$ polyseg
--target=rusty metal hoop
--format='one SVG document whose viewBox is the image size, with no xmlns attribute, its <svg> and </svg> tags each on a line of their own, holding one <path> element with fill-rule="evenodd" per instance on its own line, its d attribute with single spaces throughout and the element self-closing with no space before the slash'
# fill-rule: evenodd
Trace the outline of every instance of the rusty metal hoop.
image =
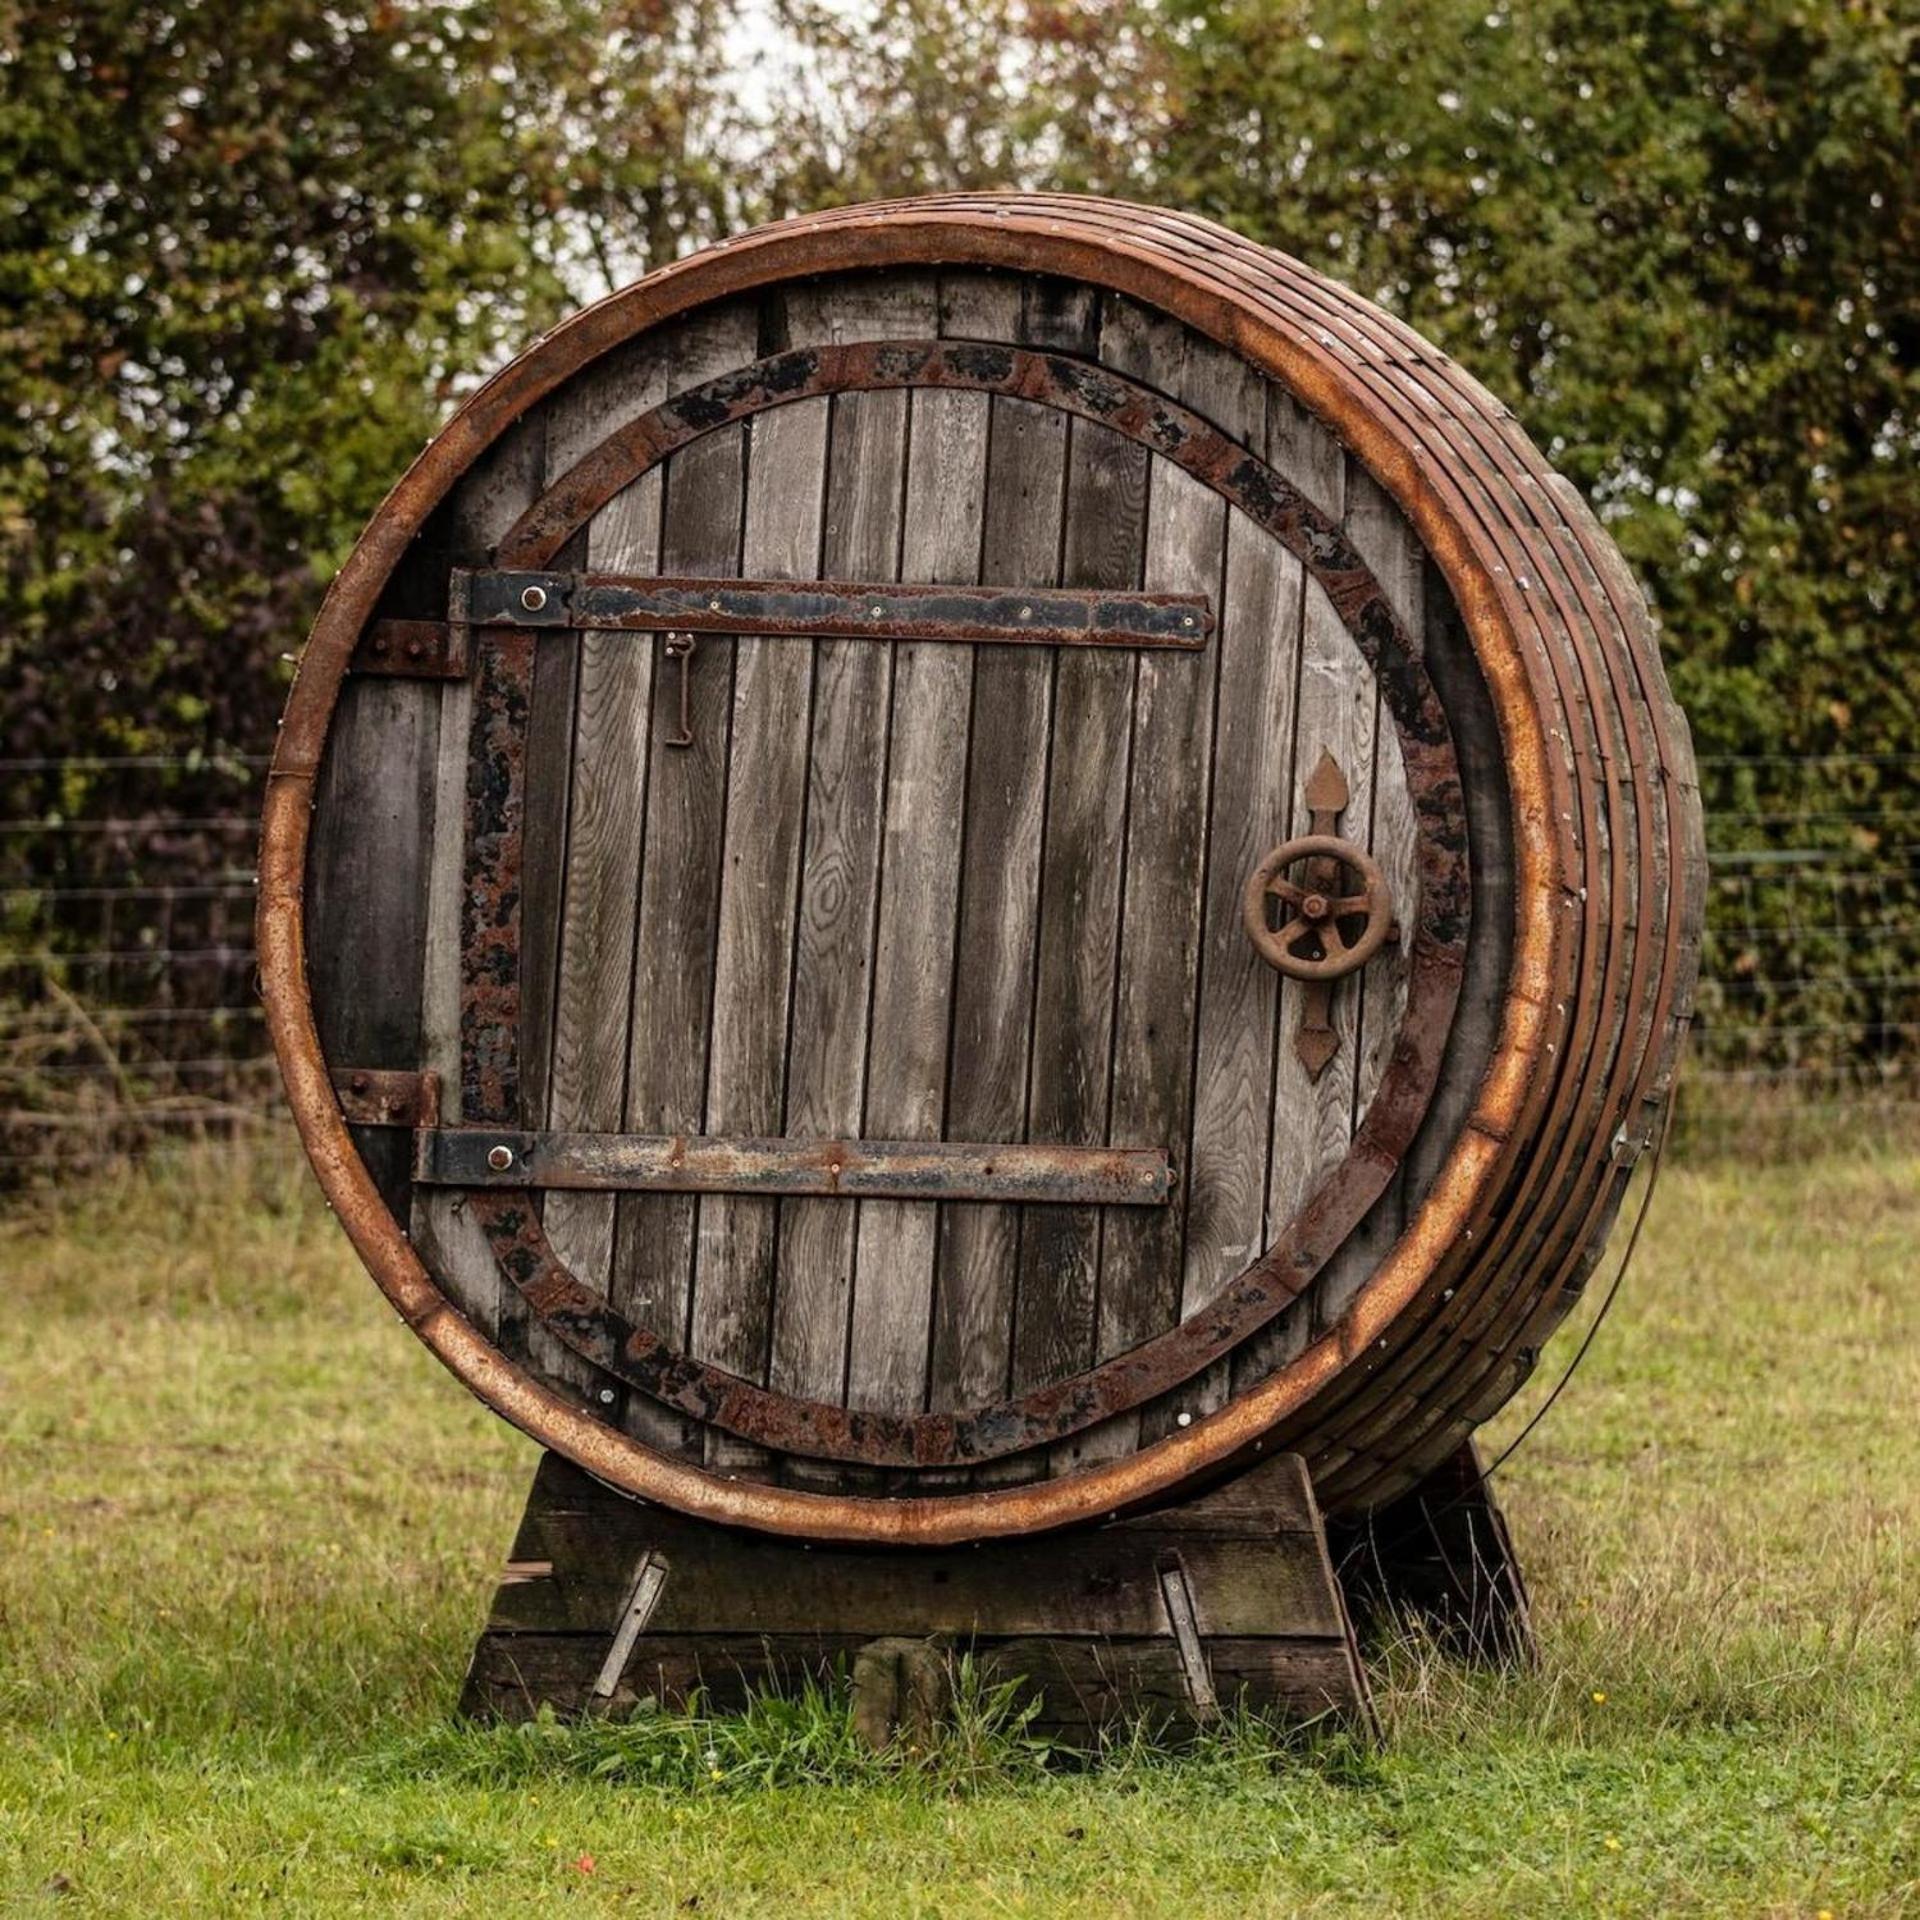
<svg viewBox="0 0 1920 1920">
<path fill-rule="evenodd" d="M 1325 982 L 1341 978 L 1365 965 L 1387 940 L 1394 918 L 1384 873 L 1369 852 L 1335 834 L 1312 834 L 1291 839 L 1270 850 L 1249 876 L 1243 895 L 1243 920 L 1248 936 L 1263 959 L 1284 975 L 1304 981 Z M 1326 886 L 1303 886 L 1282 878 L 1286 870 L 1308 859 L 1336 863 L 1360 876 L 1359 892 L 1330 897 Z M 1295 909 L 1293 916 L 1276 929 L 1267 919 L 1268 898 L 1278 898 Z M 1363 931 L 1350 942 L 1339 930 L 1339 921 L 1364 915 Z M 1297 947 L 1308 934 L 1319 936 L 1323 950 L 1319 958 L 1301 955 Z"/>
</svg>

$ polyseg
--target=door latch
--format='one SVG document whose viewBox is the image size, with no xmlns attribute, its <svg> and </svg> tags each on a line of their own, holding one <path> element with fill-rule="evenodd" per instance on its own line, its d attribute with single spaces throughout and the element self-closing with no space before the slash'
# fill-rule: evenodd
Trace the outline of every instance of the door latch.
<svg viewBox="0 0 1920 1920">
<path fill-rule="evenodd" d="M 694 633 L 686 630 L 670 630 L 665 634 L 664 651 L 667 658 L 678 662 L 678 730 L 665 736 L 665 745 L 677 748 L 689 748 L 695 743 L 690 724 L 690 665 L 696 642 Z"/>
</svg>

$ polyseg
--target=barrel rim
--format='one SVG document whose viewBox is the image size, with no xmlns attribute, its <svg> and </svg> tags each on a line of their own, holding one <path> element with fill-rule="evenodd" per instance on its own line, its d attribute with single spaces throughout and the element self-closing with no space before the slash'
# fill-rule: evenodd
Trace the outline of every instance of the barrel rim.
<svg viewBox="0 0 1920 1920">
<path fill-rule="evenodd" d="M 1394 438 L 1352 358 L 1303 330 L 1291 331 L 1198 262 L 1133 248 L 1114 238 L 1115 216 L 1162 223 L 1175 216 L 1119 202 L 1011 194 L 889 203 L 783 221 L 670 265 L 573 316 L 474 393 L 382 502 L 329 590 L 296 671 L 269 774 L 262 835 L 257 936 L 267 1020 L 298 1129 L 323 1188 L 375 1282 L 426 1345 L 480 1398 L 527 1433 L 620 1490 L 718 1521 L 799 1537 L 932 1545 L 1060 1527 L 1148 1504 L 1264 1449 L 1269 1433 L 1374 1346 L 1413 1301 L 1499 1173 L 1517 1120 L 1548 1061 L 1548 1009 L 1573 931 L 1560 916 L 1555 770 L 1516 617 L 1515 584 L 1476 547 L 1472 530 L 1420 453 Z M 1514 947 L 1498 1034 L 1477 1103 L 1411 1223 L 1332 1328 L 1241 1396 L 1139 1452 L 1059 1479 L 903 1499 L 819 1493 L 735 1479 L 658 1451 L 585 1413 L 511 1362 L 445 1298 L 377 1189 L 347 1130 L 318 1040 L 306 969 L 303 894 L 315 781 L 348 659 L 388 577 L 426 519 L 477 458 L 531 406 L 611 349 L 694 308 L 805 275 L 875 268 L 973 266 L 1062 275 L 1143 301 L 1224 345 L 1280 382 L 1316 414 L 1405 512 L 1452 591 L 1491 700 L 1506 755 L 1515 861 Z M 1274 277 L 1368 312 L 1372 304 L 1283 255 L 1261 251 Z M 1187 232 L 1245 251 L 1245 243 L 1209 223 L 1177 215 Z"/>
</svg>

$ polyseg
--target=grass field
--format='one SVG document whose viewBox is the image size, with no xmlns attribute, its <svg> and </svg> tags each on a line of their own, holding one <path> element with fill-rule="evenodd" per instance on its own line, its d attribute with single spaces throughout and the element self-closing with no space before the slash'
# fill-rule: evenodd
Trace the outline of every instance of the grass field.
<svg viewBox="0 0 1920 1920">
<path fill-rule="evenodd" d="M 1126 1748 L 1092 1769 L 1062 1770 L 982 1721 L 913 1772 L 859 1758 L 823 1703 L 728 1726 L 488 1734 L 451 1725 L 451 1704 L 535 1458 L 532 1446 L 482 1413 L 390 1319 L 309 1187 L 283 1155 L 211 1153 L 0 1218 L 0 1912 L 225 1913 L 264 1904 L 301 1912 L 503 1913 L 544 1908 L 647 1914 L 1672 1914 L 1893 1915 L 1920 1911 L 1920 1158 L 1883 1149 L 1758 1170 L 1729 1161 L 1669 1169 L 1631 1283 L 1575 1384 L 1506 1474 L 1506 1500 L 1535 1592 L 1544 1661 L 1530 1676 L 1467 1674 L 1404 1644 L 1380 1653 L 1385 1748 L 1290 1750 L 1246 1728 L 1177 1759 Z"/>
</svg>

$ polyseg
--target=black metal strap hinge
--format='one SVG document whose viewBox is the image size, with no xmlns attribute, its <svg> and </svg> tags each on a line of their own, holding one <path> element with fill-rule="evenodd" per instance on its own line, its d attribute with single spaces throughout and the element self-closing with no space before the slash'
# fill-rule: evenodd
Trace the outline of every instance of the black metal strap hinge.
<svg viewBox="0 0 1920 1920">
<path fill-rule="evenodd" d="M 1199 649 L 1215 625 L 1208 597 L 1085 589 L 662 577 L 511 571 L 464 571 L 454 574 L 456 598 L 464 587 L 467 618 L 472 625 L 651 632 L 668 631 L 802 638 L 856 637 L 900 641 Z"/>
</svg>

